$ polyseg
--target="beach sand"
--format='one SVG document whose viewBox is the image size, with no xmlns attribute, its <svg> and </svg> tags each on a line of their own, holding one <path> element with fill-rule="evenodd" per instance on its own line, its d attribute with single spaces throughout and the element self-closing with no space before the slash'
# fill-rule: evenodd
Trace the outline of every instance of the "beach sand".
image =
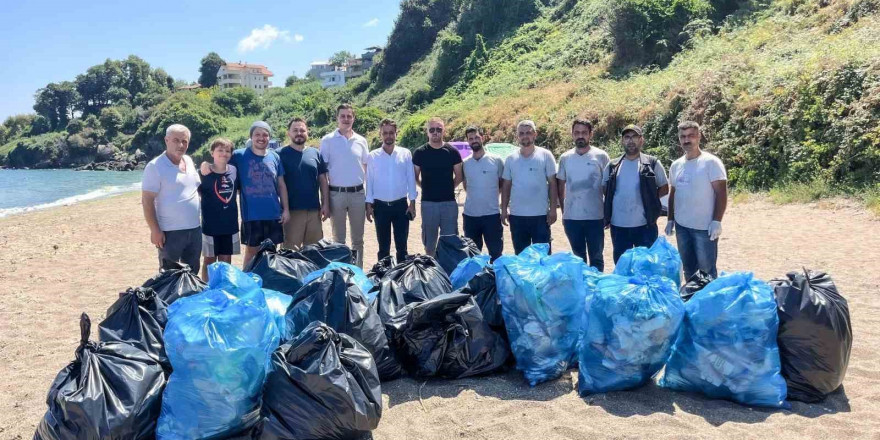
<svg viewBox="0 0 880 440">
<path fill-rule="evenodd" d="M 600 394 L 581 399 L 576 392 L 577 370 L 571 370 L 560 379 L 530 388 L 515 370 L 493 376 L 451 381 L 402 379 L 383 384 L 383 419 L 374 434 L 377 439 L 484 439 L 701 438 L 820 439 L 880 438 L 880 271 L 877 266 L 880 255 L 880 221 L 848 201 L 827 201 L 816 204 L 779 206 L 757 199 L 730 207 L 720 244 L 719 268 L 723 270 L 752 270 L 765 281 L 804 266 L 829 272 L 849 302 L 855 339 L 844 389 L 818 404 L 792 403 L 791 411 L 755 409 L 694 394 L 673 392 L 651 385 L 632 391 Z M 45 410 L 46 392 L 57 372 L 72 360 L 79 339 L 78 316 L 87 311 L 96 326 L 121 290 L 140 284 L 157 271 L 156 251 L 150 244 L 137 192 L 110 198 L 0 219 L 0 439 L 30 439 Z M 375 263 L 376 241 L 372 225 L 367 226 L 365 266 Z M 560 222 L 553 226 L 554 251 L 569 250 Z M 422 251 L 418 221 L 412 223 L 409 246 L 410 252 Z M 611 262 L 611 244 L 607 238 L 605 259 Z M 505 252 L 513 252 L 507 231 Z M 324 229 L 329 238 L 329 221 Z"/>
</svg>

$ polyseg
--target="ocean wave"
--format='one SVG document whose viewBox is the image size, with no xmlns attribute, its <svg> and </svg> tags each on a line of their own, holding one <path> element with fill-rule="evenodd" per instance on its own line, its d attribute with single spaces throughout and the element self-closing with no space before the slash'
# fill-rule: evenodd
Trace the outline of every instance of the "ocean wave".
<svg viewBox="0 0 880 440">
<path fill-rule="evenodd" d="M 52 202 L 31 206 L 0 209 L 0 218 L 18 214 L 62 206 L 66 206 L 85 201 L 97 199 L 132 191 L 140 190 L 141 186 L 141 182 L 137 182 L 127 185 L 106 186 L 83 194 L 63 198 Z"/>
</svg>

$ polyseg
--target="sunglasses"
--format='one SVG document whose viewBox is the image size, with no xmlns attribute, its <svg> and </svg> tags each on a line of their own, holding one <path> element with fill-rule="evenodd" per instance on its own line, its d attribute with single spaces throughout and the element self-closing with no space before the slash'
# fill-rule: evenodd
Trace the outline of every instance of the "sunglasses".
<svg viewBox="0 0 880 440">
<path fill-rule="evenodd" d="M 428 129 L 428 132 L 432 134 L 438 133 L 442 133 L 443 129 L 444 128 L 435 127 L 433 127 Z"/>
</svg>

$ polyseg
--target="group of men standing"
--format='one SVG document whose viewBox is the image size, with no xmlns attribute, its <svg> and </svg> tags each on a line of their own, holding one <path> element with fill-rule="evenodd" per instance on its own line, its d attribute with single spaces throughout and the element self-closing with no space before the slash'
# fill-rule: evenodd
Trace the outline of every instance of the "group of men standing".
<svg viewBox="0 0 880 440">
<path fill-rule="evenodd" d="M 286 130 L 291 143 L 274 151 L 269 145 L 272 128 L 262 120 L 252 124 L 248 146 L 234 151 L 230 141 L 221 138 L 211 144 L 213 163 L 204 162 L 198 171 L 186 154 L 190 131 L 180 124 L 169 127 L 165 135 L 166 151 L 148 164 L 143 181 L 144 213 L 163 268 L 178 260 L 198 268 L 200 254 L 204 252 L 203 277 L 206 265 L 214 261 L 229 261 L 243 243 L 245 265 L 254 257 L 261 242 L 268 238 L 294 250 L 323 239 L 322 222 L 331 219 L 334 242 L 346 243 L 349 231 L 358 266 L 363 266 L 365 221 L 375 223 L 379 260 L 391 255 L 392 237 L 398 261 L 408 257 L 409 223 L 416 218 L 416 200 L 421 187 L 421 236 L 426 255 L 434 255 L 440 235 L 458 235 L 459 208 L 455 190 L 461 183 L 467 192 L 462 215 L 464 233 L 482 249 L 484 244 L 493 261 L 503 253 L 503 229 L 508 225 L 516 254 L 534 243 L 552 243 L 550 228 L 557 220 L 557 209 L 561 209 L 563 227 L 573 252 L 599 270 L 604 270 L 605 229 L 610 229 L 614 261 L 633 246 L 650 246 L 658 236 L 657 222 L 662 213 L 661 198 L 669 193 L 667 236 L 676 231 L 686 279 L 699 269 L 716 276 L 717 242 L 727 201 L 725 168 L 717 157 L 700 149 L 700 125 L 686 121 L 678 126 L 679 143 L 685 155 L 672 163 L 668 179 L 661 161 L 642 152 L 644 139 L 641 127 L 629 125 L 621 133 L 624 155 L 612 160 L 606 152 L 590 144 L 594 130 L 591 121 L 578 119 L 572 122 L 572 147 L 556 161 L 551 151 L 536 145 L 537 126 L 528 119 L 517 124 L 518 148 L 504 159 L 485 150 L 482 129 L 472 125 L 464 132 L 473 154 L 463 161 L 459 151 L 447 143 L 444 120 L 431 117 L 425 125 L 428 142 L 412 151 L 397 145 L 397 124 L 391 119 L 382 120 L 378 128 L 383 145 L 370 152 L 366 138 L 353 131 L 355 112 L 349 104 L 341 104 L 336 111 L 337 129 L 322 138 L 319 148 L 308 147 L 308 123 L 299 117 L 291 119 Z M 235 193 L 240 194 L 241 224 L 239 229 Z"/>
</svg>

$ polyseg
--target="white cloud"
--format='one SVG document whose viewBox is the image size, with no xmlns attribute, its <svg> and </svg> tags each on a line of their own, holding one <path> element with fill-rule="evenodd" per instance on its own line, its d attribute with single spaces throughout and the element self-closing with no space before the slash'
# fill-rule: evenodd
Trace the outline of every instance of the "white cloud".
<svg viewBox="0 0 880 440">
<path fill-rule="evenodd" d="M 379 19 L 378 18 L 374 18 L 369 21 L 363 24 L 363 27 L 374 27 L 378 25 L 379 21 Z"/>
<path fill-rule="evenodd" d="M 299 34 L 295 34 L 291 36 L 290 31 L 286 30 L 281 30 L 271 25 L 267 24 L 262 27 L 253 29 L 248 36 L 240 40 L 238 44 L 238 51 L 241 53 L 249 52 L 258 48 L 267 49 L 277 40 L 281 40 L 288 43 L 293 42 L 301 42 L 305 38 Z"/>
</svg>

